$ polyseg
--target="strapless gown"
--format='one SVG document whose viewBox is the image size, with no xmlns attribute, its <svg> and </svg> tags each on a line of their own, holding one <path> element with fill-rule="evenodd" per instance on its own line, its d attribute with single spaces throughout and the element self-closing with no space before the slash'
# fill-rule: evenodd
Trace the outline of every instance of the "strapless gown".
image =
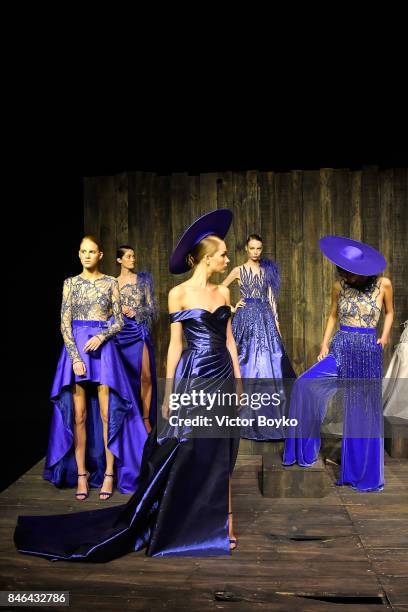
<svg viewBox="0 0 408 612">
<path fill-rule="evenodd" d="M 228 484 L 238 450 L 238 441 L 233 438 L 194 438 L 181 431 L 177 437 L 162 437 L 158 443 L 155 428 L 147 439 L 144 449 L 138 489 L 126 504 L 97 510 L 50 516 L 19 516 L 14 536 L 16 547 L 22 553 L 58 560 L 90 562 L 106 562 L 132 551 L 146 547 L 147 556 L 191 556 L 201 557 L 229 554 L 228 517 Z M 173 392 L 177 392 L 180 384 L 184 393 L 193 387 L 197 380 L 206 381 L 206 390 L 233 383 L 232 361 L 226 345 L 226 329 L 230 313 L 229 306 L 222 306 L 212 312 L 197 308 L 171 314 L 172 322 L 181 321 L 188 345 L 183 352 L 177 367 Z"/>
</svg>

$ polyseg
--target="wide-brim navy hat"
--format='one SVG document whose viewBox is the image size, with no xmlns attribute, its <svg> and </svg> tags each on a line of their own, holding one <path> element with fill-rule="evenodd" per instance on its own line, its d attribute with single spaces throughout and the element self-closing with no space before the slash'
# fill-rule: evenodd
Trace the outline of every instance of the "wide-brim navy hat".
<svg viewBox="0 0 408 612">
<path fill-rule="evenodd" d="M 341 268 L 352 273 L 364 276 L 376 275 L 383 271 L 386 267 L 387 263 L 385 257 L 378 251 L 369 245 L 346 237 L 328 235 L 319 240 L 319 245 L 322 252 L 328 259 Z"/>
<path fill-rule="evenodd" d="M 190 269 L 186 261 L 187 256 L 196 245 L 202 240 L 208 236 L 213 235 L 218 236 L 221 240 L 225 237 L 232 222 L 233 214 L 229 209 L 217 209 L 206 214 L 195 220 L 184 232 L 178 242 L 169 260 L 169 269 L 171 273 L 176 274 L 184 273 Z"/>
</svg>

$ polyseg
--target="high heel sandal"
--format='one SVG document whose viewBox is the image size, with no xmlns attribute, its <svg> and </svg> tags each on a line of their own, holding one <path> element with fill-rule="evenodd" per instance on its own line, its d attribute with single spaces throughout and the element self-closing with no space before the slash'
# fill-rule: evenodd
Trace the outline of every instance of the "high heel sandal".
<svg viewBox="0 0 408 612">
<path fill-rule="evenodd" d="M 78 477 L 86 477 L 86 483 L 87 489 L 86 493 L 81 493 L 77 491 L 75 494 L 75 498 L 79 501 L 83 501 L 89 497 L 89 486 L 88 482 L 90 475 L 89 471 L 83 474 L 77 474 Z"/>
<path fill-rule="evenodd" d="M 236 537 L 229 537 L 230 549 L 231 552 L 237 548 L 238 541 Z M 228 512 L 228 515 L 233 515 L 233 512 Z"/>
<path fill-rule="evenodd" d="M 100 491 L 99 496 L 99 497 L 101 501 L 105 501 L 111 497 L 112 497 L 113 493 L 113 491 L 111 492 Z M 115 478 L 114 474 L 109 474 L 105 473 L 103 478 L 110 477 L 113 479 Z M 113 481 L 112 483 L 112 489 L 113 487 Z M 101 496 L 107 496 L 103 498 Z"/>
</svg>

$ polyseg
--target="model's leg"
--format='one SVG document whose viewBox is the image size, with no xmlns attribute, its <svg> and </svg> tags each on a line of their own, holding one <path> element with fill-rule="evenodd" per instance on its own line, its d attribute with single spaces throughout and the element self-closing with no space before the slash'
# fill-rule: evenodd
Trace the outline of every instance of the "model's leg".
<svg viewBox="0 0 408 612">
<path fill-rule="evenodd" d="M 106 495 L 100 493 L 100 500 L 106 500 L 111 496 L 113 489 L 113 482 L 114 456 L 108 448 L 108 419 L 109 397 L 109 387 L 106 385 L 98 385 L 98 397 L 103 428 L 103 435 L 105 448 L 106 466 L 105 474 L 111 475 L 109 476 L 105 476 L 102 486 L 101 491 L 106 492 Z"/>
<path fill-rule="evenodd" d="M 288 429 L 286 437 L 283 464 L 288 465 L 296 463 L 307 468 L 317 461 L 320 447 L 320 428 L 326 414 L 328 402 L 337 390 L 338 373 L 334 356 L 329 354 L 326 358 L 314 365 L 297 379 L 292 389 L 289 418 L 297 420 L 297 425 Z"/>
<path fill-rule="evenodd" d="M 144 422 L 147 432 L 150 433 L 151 427 L 148 419 L 149 415 L 152 396 L 152 378 L 151 374 L 149 352 L 146 342 L 143 347 L 142 359 L 141 376 L 141 394 L 142 406 Z"/>
<path fill-rule="evenodd" d="M 86 446 L 86 395 L 84 387 L 79 384 L 74 384 L 72 393 L 73 397 L 74 413 L 74 448 L 78 474 L 86 474 L 85 456 Z M 78 483 L 76 494 L 79 502 L 86 498 L 88 490 L 87 480 L 87 476 L 78 476 Z"/>
<path fill-rule="evenodd" d="M 231 482 L 231 476 L 229 479 L 229 511 L 228 515 L 229 519 L 229 533 L 230 545 L 230 549 L 233 550 L 236 548 L 237 544 L 237 539 L 234 533 L 233 517 L 232 506 Z"/>
</svg>

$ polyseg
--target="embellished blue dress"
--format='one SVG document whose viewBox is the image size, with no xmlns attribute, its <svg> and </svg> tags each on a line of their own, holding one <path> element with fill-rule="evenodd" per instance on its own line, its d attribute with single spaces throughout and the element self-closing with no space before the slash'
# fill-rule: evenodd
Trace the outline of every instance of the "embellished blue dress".
<svg viewBox="0 0 408 612">
<path fill-rule="evenodd" d="M 243 406 L 240 411 L 241 419 L 248 419 L 250 424 L 242 427 L 241 437 L 259 441 L 265 441 L 284 438 L 284 424 L 275 421 L 272 425 L 262 424 L 261 417 L 280 420 L 288 411 L 287 398 L 290 388 L 290 381 L 296 377 L 277 328 L 278 317 L 276 303 L 276 297 L 279 287 L 279 274 L 275 263 L 268 260 L 261 260 L 260 274 L 255 273 L 244 265 L 240 266 L 240 296 L 245 302 L 245 306 L 238 308 L 233 319 L 232 328 L 238 352 L 239 362 L 245 392 L 252 396 L 256 393 L 279 394 L 273 402 L 266 406 Z"/>
<path fill-rule="evenodd" d="M 136 277 L 136 282 L 127 283 L 120 287 L 120 293 L 122 305 L 131 308 L 133 312 L 132 316 L 123 315 L 124 325 L 120 332 L 116 334 L 114 340 L 119 349 L 128 379 L 140 407 L 142 406 L 141 389 L 141 376 L 143 351 L 145 344 L 148 351 L 152 390 L 149 414 L 149 420 L 152 425 L 156 419 L 157 391 L 157 382 L 154 351 L 150 330 L 157 311 L 153 288 L 153 280 L 149 272 L 139 272 Z"/>
<path fill-rule="evenodd" d="M 61 328 L 64 344 L 57 367 L 51 393 L 53 413 L 44 472 L 44 478 L 59 487 L 73 487 L 77 485 L 77 467 L 74 451 L 74 410 L 72 392 L 74 382 L 86 386 L 87 405 L 86 426 L 86 466 L 91 475 L 89 481 L 90 487 L 101 487 L 106 469 L 106 459 L 97 389 L 97 385 L 107 385 L 109 389 L 108 434 L 108 447 L 115 457 L 115 469 L 118 490 L 123 493 L 131 493 L 135 491 L 140 468 L 142 451 L 147 435 L 140 413 L 138 402 L 128 381 L 119 352 L 112 338 L 123 328 L 123 321 L 118 283 L 115 278 L 105 275 L 92 281 L 80 275 L 65 280 L 61 310 Z M 84 352 L 84 346 L 95 334 L 103 339 L 103 344 L 95 351 Z M 83 361 L 87 370 L 84 376 L 76 376 L 73 370 L 73 363 Z"/>
<path fill-rule="evenodd" d="M 376 329 L 381 311 L 377 302 L 381 291 L 380 280 L 373 278 L 364 288 L 356 288 L 341 280 L 341 288 L 338 301 L 338 315 L 340 327 L 333 338 L 328 356 L 312 367 L 297 379 L 293 389 L 290 408 L 290 418 L 298 419 L 298 426 L 288 429 L 283 461 L 284 465 L 298 464 L 305 467 L 313 465 L 317 460 L 320 447 L 320 436 L 321 426 L 326 416 L 329 402 L 338 393 L 337 399 L 342 406 L 342 455 L 340 476 L 336 484 L 349 486 L 360 491 L 380 491 L 384 485 L 384 450 L 381 390 L 382 366 L 382 345 L 377 343 Z"/>
<path fill-rule="evenodd" d="M 51 516 L 19 516 L 14 538 L 17 549 L 22 553 L 44 557 L 48 559 L 90 562 L 105 562 L 130 552 L 146 547 L 148 556 L 183 556 L 202 557 L 230 554 L 228 527 L 228 502 L 229 478 L 234 466 L 239 440 L 231 438 L 197 438 L 188 436 L 186 431 L 177 437 L 162 438 L 158 444 L 154 428 L 145 445 L 138 490 L 125 505 L 90 511 Z M 213 312 L 198 308 L 171 313 L 171 322 L 182 324 L 187 343 L 177 366 L 173 392 L 188 392 L 195 388 L 198 381 L 204 381 L 206 391 L 229 388 L 234 384 L 232 361 L 226 345 L 226 330 L 230 312 L 230 306 L 221 306 Z"/>
</svg>

